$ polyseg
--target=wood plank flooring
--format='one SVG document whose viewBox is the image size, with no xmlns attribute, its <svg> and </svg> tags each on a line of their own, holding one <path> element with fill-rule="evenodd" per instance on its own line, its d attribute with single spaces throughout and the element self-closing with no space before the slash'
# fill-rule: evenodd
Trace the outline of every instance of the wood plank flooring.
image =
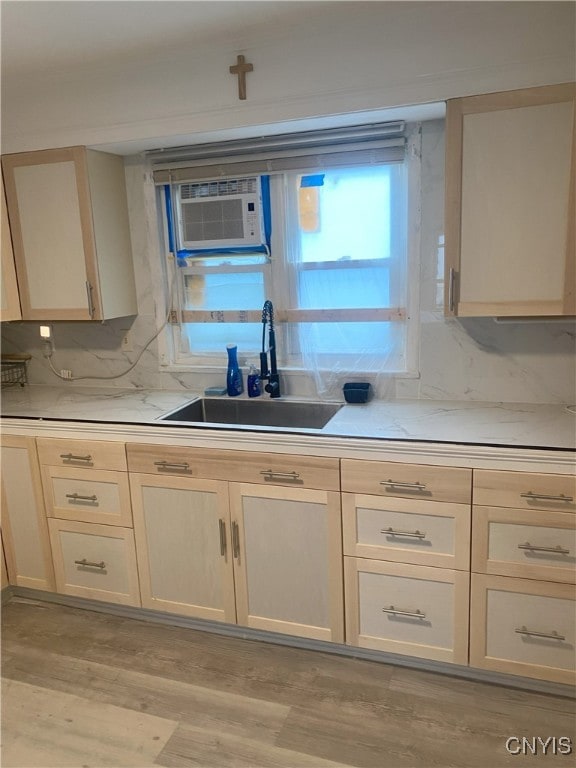
<svg viewBox="0 0 576 768">
<path fill-rule="evenodd" d="M 108 768 L 165 766 L 215 768 L 315 768 L 353 766 L 360 768 L 493 768 L 540 764 L 574 766 L 574 755 L 510 755 L 505 748 L 507 737 L 568 736 L 576 747 L 576 701 L 366 661 L 216 635 L 183 628 L 160 625 L 46 603 L 15 598 L 2 609 L 2 768 Z"/>
</svg>

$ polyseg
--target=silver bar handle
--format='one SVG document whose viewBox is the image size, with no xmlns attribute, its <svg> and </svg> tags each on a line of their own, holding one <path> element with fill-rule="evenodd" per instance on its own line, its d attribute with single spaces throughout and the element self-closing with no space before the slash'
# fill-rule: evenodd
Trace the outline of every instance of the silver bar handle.
<svg viewBox="0 0 576 768">
<path fill-rule="evenodd" d="M 188 471 L 190 467 L 189 463 L 185 462 L 177 463 L 179 462 L 157 461 L 153 464 L 158 467 L 158 471 L 164 471 L 172 469 L 178 471 Z"/>
<path fill-rule="evenodd" d="M 398 488 L 408 490 L 414 490 L 420 492 L 426 490 L 427 486 L 424 484 L 417 482 L 396 481 L 389 479 L 385 481 L 380 481 L 380 485 L 384 485 L 387 489 L 391 489 Z"/>
<path fill-rule="evenodd" d="M 99 563 L 88 561 L 85 557 L 81 560 L 74 560 L 75 564 L 81 566 L 97 568 L 102 570 L 105 569 L 106 565 L 104 561 L 102 561 Z"/>
<path fill-rule="evenodd" d="M 269 469 L 260 471 L 260 473 L 266 481 L 273 480 L 277 480 L 294 482 L 300 479 L 300 474 L 294 471 L 290 472 L 285 472 Z"/>
<path fill-rule="evenodd" d="M 518 545 L 518 549 L 525 550 L 533 552 L 539 552 L 559 554 L 566 555 L 570 554 L 570 550 L 564 548 L 560 545 L 553 547 L 544 546 L 532 545 L 528 542 Z"/>
<path fill-rule="evenodd" d="M 424 619 L 426 616 L 425 612 L 416 609 L 416 611 L 409 611 L 396 608 L 392 605 L 387 608 L 382 608 L 382 612 L 389 614 L 409 617 L 413 618 Z"/>
<path fill-rule="evenodd" d="M 448 308 L 450 312 L 455 313 L 455 287 L 456 271 L 453 267 L 449 268 L 448 291 Z"/>
<path fill-rule="evenodd" d="M 527 629 L 525 625 L 520 628 L 516 628 L 515 632 L 519 634 L 528 636 L 533 637 L 556 640 L 561 641 L 565 641 L 565 636 L 561 635 L 555 630 L 548 633 L 544 632 L 540 632 Z"/>
<path fill-rule="evenodd" d="M 565 502 L 569 503 L 574 501 L 573 497 L 564 494 L 554 495 L 550 495 L 546 494 L 536 493 L 530 491 L 526 493 L 521 493 L 520 496 L 529 500 L 535 500 L 556 501 Z"/>
<path fill-rule="evenodd" d="M 414 538 L 422 539 L 426 539 L 426 533 L 418 531 L 407 531 L 395 530 L 391 527 L 385 529 L 381 529 L 381 533 L 393 536 L 398 536 Z"/>
<path fill-rule="evenodd" d="M 95 314 L 95 310 L 92 293 L 92 286 L 89 281 L 86 281 L 86 286 L 88 306 L 88 311 L 91 318 L 93 318 Z"/>
<path fill-rule="evenodd" d="M 235 520 L 232 524 L 232 532 L 233 554 L 234 558 L 238 559 L 240 555 L 240 549 L 239 528 L 238 524 Z"/>
<path fill-rule="evenodd" d="M 66 461 L 78 461 L 91 462 L 93 457 L 89 454 L 85 455 L 77 455 L 70 453 L 65 454 L 60 454 L 60 458 Z"/>
<path fill-rule="evenodd" d="M 220 550 L 221 556 L 226 557 L 226 533 L 225 522 L 223 519 L 219 519 L 219 524 L 220 546 Z"/>
<path fill-rule="evenodd" d="M 78 501 L 83 501 L 96 502 L 98 497 L 94 494 L 90 496 L 86 495 L 82 495 L 75 493 L 71 494 L 66 494 L 66 498 L 70 499 L 71 503 Z"/>
</svg>

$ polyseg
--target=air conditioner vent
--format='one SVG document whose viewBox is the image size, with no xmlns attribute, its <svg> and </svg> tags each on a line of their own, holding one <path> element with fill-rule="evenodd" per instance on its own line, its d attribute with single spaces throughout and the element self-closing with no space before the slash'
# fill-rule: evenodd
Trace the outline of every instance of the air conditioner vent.
<svg viewBox="0 0 576 768">
<path fill-rule="evenodd" d="M 199 198 L 235 196 L 242 194 L 256 194 L 258 191 L 258 180 L 256 176 L 252 178 L 234 179 L 235 180 L 227 179 L 206 182 L 192 183 L 185 183 L 180 186 L 180 196 L 182 200 L 197 199 Z"/>
</svg>

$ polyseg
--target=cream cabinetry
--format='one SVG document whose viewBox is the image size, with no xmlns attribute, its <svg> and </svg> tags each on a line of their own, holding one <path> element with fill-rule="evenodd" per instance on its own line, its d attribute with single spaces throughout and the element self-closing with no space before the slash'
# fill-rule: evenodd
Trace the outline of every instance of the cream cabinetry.
<svg viewBox="0 0 576 768">
<path fill-rule="evenodd" d="M 140 598 L 125 447 L 123 443 L 45 438 L 39 438 L 37 442 L 42 474 L 43 489 L 51 543 L 57 591 L 66 594 L 128 605 L 140 605 Z"/>
<path fill-rule="evenodd" d="M 1 485 L 2 501 L 2 534 L 10 583 L 17 586 L 50 591 L 54 590 L 54 578 L 51 551 L 43 499 L 40 472 L 35 440 L 29 437 L 4 435 L 0 438 L 2 479 Z"/>
<path fill-rule="evenodd" d="M 338 459 L 217 450 L 206 451 L 149 445 L 128 445 L 127 450 L 134 503 L 136 536 L 144 604 L 188 615 L 237 622 L 244 626 L 325 640 L 343 641 L 342 559 Z M 175 522 L 169 533 L 163 529 L 162 520 L 168 518 Z"/>
<path fill-rule="evenodd" d="M 448 102 L 446 121 L 446 202 L 445 259 L 446 275 L 445 308 L 449 316 L 556 316 L 576 314 L 576 244 L 575 239 L 576 173 L 575 105 L 576 83 L 564 84 L 455 99 Z"/>
<path fill-rule="evenodd" d="M 23 320 L 98 320 L 136 314 L 137 310 L 132 261 L 123 161 L 121 157 L 80 147 L 73 147 L 7 155 L 2 158 L 8 213 L 15 258 Z"/>
<path fill-rule="evenodd" d="M 573 683 L 576 678 L 576 588 L 576 517 L 574 513 L 575 481 L 574 476 L 474 470 L 470 664 L 476 667 L 564 683 Z"/>
<path fill-rule="evenodd" d="M 0 175 L 1 185 L 0 202 L 1 210 L 0 235 L 1 239 L 0 246 L 1 269 L 0 290 L 0 321 L 21 320 L 21 312 L 11 236 L 6 204 L 3 180 Z"/>
<path fill-rule="evenodd" d="M 385 462 L 343 459 L 341 463 L 343 528 L 346 598 L 346 634 L 348 643 L 362 647 L 462 664 L 468 661 L 468 626 L 469 594 L 471 470 Z"/>
</svg>

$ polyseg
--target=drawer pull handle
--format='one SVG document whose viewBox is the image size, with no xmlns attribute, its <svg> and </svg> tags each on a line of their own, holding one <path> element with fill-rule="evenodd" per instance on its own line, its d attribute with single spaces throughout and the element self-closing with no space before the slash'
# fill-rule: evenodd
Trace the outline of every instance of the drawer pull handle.
<svg viewBox="0 0 576 768">
<path fill-rule="evenodd" d="M 233 554 L 234 558 L 238 559 L 240 555 L 240 549 L 239 528 L 238 523 L 234 521 L 232 524 L 232 532 Z"/>
<path fill-rule="evenodd" d="M 533 637 L 556 640 L 561 641 L 565 641 L 565 636 L 560 635 L 555 629 L 548 633 L 535 631 L 527 629 L 525 625 L 520 628 L 516 628 L 515 632 L 519 634 L 528 636 Z"/>
<path fill-rule="evenodd" d="M 220 548 L 221 556 L 225 557 L 226 553 L 226 531 L 225 522 L 223 519 L 219 519 L 219 526 L 220 544 Z"/>
<path fill-rule="evenodd" d="M 414 611 L 410 611 L 397 609 L 392 605 L 387 608 L 382 608 L 382 611 L 389 614 L 410 617 L 411 618 L 423 619 L 426 618 L 426 613 L 417 609 Z"/>
<path fill-rule="evenodd" d="M 77 494 L 76 492 L 71 494 L 66 494 L 66 498 L 68 498 L 72 504 L 76 502 L 79 501 L 97 502 L 97 497 L 95 494 L 90 496 Z"/>
<path fill-rule="evenodd" d="M 426 533 L 418 531 L 405 531 L 395 530 L 391 527 L 385 529 L 381 529 L 381 533 L 393 536 L 412 537 L 410 538 L 426 539 Z"/>
<path fill-rule="evenodd" d="M 65 461 L 76 461 L 91 462 L 93 457 L 89 454 L 87 455 L 77 455 L 70 453 L 65 454 L 60 454 L 60 458 L 61 458 Z"/>
<path fill-rule="evenodd" d="M 161 461 L 157 461 L 153 464 L 158 467 L 158 471 L 162 471 L 173 470 L 187 472 L 190 467 L 189 463 L 185 462 L 179 463 L 175 462 Z"/>
<path fill-rule="evenodd" d="M 81 560 L 74 560 L 75 564 L 82 566 L 96 568 L 103 570 L 107 566 L 103 560 L 99 563 L 88 561 L 85 557 Z"/>
<path fill-rule="evenodd" d="M 520 494 L 521 498 L 525 498 L 529 500 L 556 501 L 569 503 L 574 501 L 573 497 L 564 494 L 554 495 L 550 495 L 539 493 L 530 492 Z"/>
<path fill-rule="evenodd" d="M 290 472 L 275 471 L 271 469 L 259 471 L 266 481 L 275 480 L 294 482 L 298 481 L 300 478 L 300 474 L 294 471 Z"/>
<path fill-rule="evenodd" d="M 395 488 L 414 491 L 418 492 L 422 492 L 426 490 L 427 486 L 424 484 L 417 482 L 396 481 L 389 479 L 385 481 L 380 481 L 380 485 L 386 486 L 386 489 L 395 489 Z"/>
<path fill-rule="evenodd" d="M 532 545 L 528 542 L 518 545 L 518 549 L 525 550 L 532 552 L 538 552 L 558 554 L 566 555 L 570 554 L 570 550 L 563 548 L 560 544 L 555 547 Z"/>
</svg>

